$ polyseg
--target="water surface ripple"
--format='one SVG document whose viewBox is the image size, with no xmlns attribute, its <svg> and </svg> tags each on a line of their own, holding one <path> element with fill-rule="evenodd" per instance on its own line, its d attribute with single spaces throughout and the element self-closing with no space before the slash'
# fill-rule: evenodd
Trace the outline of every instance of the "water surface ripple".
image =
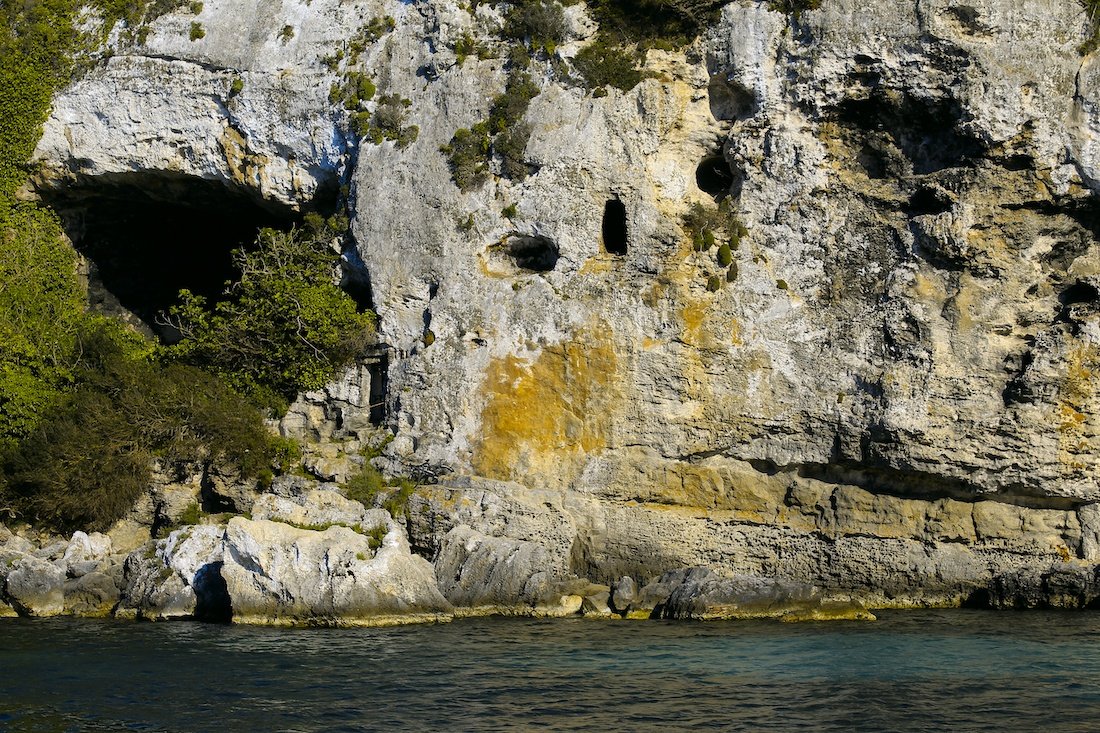
<svg viewBox="0 0 1100 733">
<path fill-rule="evenodd" d="M 448 731 L 707 730 L 752 731 L 1098 731 L 1100 722 L 1100 613 L 1002 613 L 957 611 L 882 613 L 878 623 L 784 624 L 773 622 L 706 623 L 614 622 L 583 620 L 480 619 L 441 625 L 357 630 L 255 628 L 184 623 L 147 624 L 69 620 L 0 620 L 0 731 L 311 732 L 382 730 Z"/>
</svg>

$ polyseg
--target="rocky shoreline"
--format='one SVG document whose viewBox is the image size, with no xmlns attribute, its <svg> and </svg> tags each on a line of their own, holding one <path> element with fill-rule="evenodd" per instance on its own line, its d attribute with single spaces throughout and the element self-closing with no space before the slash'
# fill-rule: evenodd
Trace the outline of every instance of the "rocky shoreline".
<svg viewBox="0 0 1100 733">
<path fill-rule="evenodd" d="M 114 544 L 109 534 L 76 532 L 69 538 L 14 533 L 0 524 L 0 617 L 105 617 L 157 621 L 183 619 L 271 626 L 374 626 L 445 621 L 469 616 L 502 615 L 685 619 L 778 618 L 785 620 L 874 619 L 859 603 L 830 601 L 808 584 L 747 576 L 722 577 L 705 567 L 668 572 L 641 587 L 628 576 L 609 586 L 549 572 L 547 558 L 519 543 L 484 536 L 465 526 L 449 531 L 434 565 L 411 551 L 405 528 L 382 509 L 368 509 L 331 488 L 303 488 L 304 481 L 282 482 L 283 494 L 263 494 L 253 504 L 251 517 L 237 516 L 213 523 L 183 526 L 127 552 Z"/>
</svg>

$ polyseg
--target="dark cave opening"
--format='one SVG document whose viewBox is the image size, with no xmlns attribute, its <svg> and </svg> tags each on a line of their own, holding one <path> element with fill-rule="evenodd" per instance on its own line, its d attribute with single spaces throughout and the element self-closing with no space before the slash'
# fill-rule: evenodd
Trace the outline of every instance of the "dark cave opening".
<svg viewBox="0 0 1100 733">
<path fill-rule="evenodd" d="M 864 99 L 847 99 L 837 107 L 839 121 L 845 125 L 871 135 L 886 136 L 910 162 L 914 173 L 920 175 L 958 166 L 982 153 L 981 143 L 959 130 L 964 115 L 961 105 L 953 99 L 926 100 L 916 98 L 905 93 L 879 93 Z"/>
<path fill-rule="evenodd" d="M 916 191 L 910 198 L 908 205 L 908 212 L 910 216 L 935 215 L 950 211 L 953 205 L 949 196 L 944 192 L 933 187 L 925 187 Z"/>
<path fill-rule="evenodd" d="M 159 177 L 137 174 L 68 190 L 46 200 L 61 215 L 70 238 L 89 264 L 89 306 L 96 311 L 123 317 L 133 315 L 164 338 L 172 339 L 171 329 L 156 326 L 157 317 L 176 302 L 181 288 L 214 299 L 235 276 L 231 251 L 251 244 L 260 228 L 288 229 L 300 222 L 300 215 L 287 207 L 261 203 L 243 191 L 231 189 L 219 183 L 188 177 Z"/>
<path fill-rule="evenodd" d="M 1082 281 L 1078 281 L 1059 294 L 1059 302 L 1065 306 L 1082 303 L 1089 303 L 1096 302 L 1100 296 L 1100 291 L 1093 285 L 1087 282 Z"/>
<path fill-rule="evenodd" d="M 607 253 L 617 255 L 626 255 L 628 247 L 628 237 L 626 207 L 619 199 L 615 198 L 606 201 L 602 223 L 602 235 L 604 248 Z"/>
<path fill-rule="evenodd" d="M 699 164 L 696 170 L 696 181 L 699 189 L 715 197 L 722 197 L 730 194 L 735 178 L 727 160 L 721 155 L 711 155 L 703 159 Z"/>
<path fill-rule="evenodd" d="M 515 235 L 508 240 L 507 251 L 517 266 L 522 269 L 537 272 L 549 272 L 556 267 L 560 254 L 557 244 L 549 238 L 535 235 L 531 236 Z"/>
</svg>

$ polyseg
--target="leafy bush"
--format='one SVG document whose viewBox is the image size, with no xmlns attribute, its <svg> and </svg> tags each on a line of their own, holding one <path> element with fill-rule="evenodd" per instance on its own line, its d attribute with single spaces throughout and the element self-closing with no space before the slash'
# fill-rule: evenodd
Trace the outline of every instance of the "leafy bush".
<svg viewBox="0 0 1100 733">
<path fill-rule="evenodd" d="M 488 122 L 481 122 L 468 129 L 463 128 L 456 131 L 449 144 L 442 147 L 441 151 L 447 155 L 453 179 L 457 186 L 464 192 L 475 189 L 488 180 L 489 174 L 488 160 L 491 145 Z"/>
<path fill-rule="evenodd" d="M 512 5 L 505 18 L 504 35 L 509 38 L 529 44 L 532 50 L 541 50 L 548 54 L 553 54 L 557 47 L 567 36 L 567 25 L 561 4 L 553 0 L 516 0 Z"/>
<path fill-rule="evenodd" d="M 1078 48 L 1079 53 L 1083 56 L 1096 51 L 1100 44 L 1100 0 L 1077 0 L 1084 10 L 1088 20 L 1089 26 L 1089 37 Z"/>
<path fill-rule="evenodd" d="M 276 447 L 266 429 L 259 411 L 215 376 L 190 366 L 178 364 L 162 366 L 152 360 L 142 340 L 119 324 L 103 319 L 78 337 L 79 359 L 73 370 L 77 387 L 52 406 L 38 427 L 8 454 L 4 469 L 8 494 L 22 516 L 65 531 L 77 528 L 103 529 L 121 517 L 149 484 L 152 458 L 159 458 L 169 463 L 209 461 L 235 470 L 245 477 L 262 477 L 271 470 Z"/>
<path fill-rule="evenodd" d="M 821 6 L 822 0 L 768 0 L 768 9 L 772 11 L 785 13 L 796 18 L 800 17 L 801 13 L 807 10 L 817 9 Z"/>
<path fill-rule="evenodd" d="M 197 22 L 192 22 L 190 27 L 189 38 L 192 42 L 199 40 L 205 37 L 206 33 L 201 23 Z"/>
<path fill-rule="evenodd" d="M 624 91 L 629 91 L 642 81 L 647 75 L 638 68 L 642 59 L 640 53 L 629 51 L 620 46 L 614 45 L 601 38 L 581 50 L 574 60 L 574 64 L 583 77 L 588 88 L 593 89 L 611 86 Z"/>
<path fill-rule="evenodd" d="M 167 350 L 172 358 L 210 370 L 259 402 L 280 408 L 299 391 L 319 388 L 358 355 L 374 335 L 374 314 L 357 312 L 355 303 L 332 282 L 336 259 L 330 247 L 331 230 L 307 231 L 298 229 L 288 232 L 262 230 L 253 250 L 235 250 L 232 258 L 241 278 L 227 289 L 223 299 L 213 305 L 187 291 L 181 292 L 181 304 L 171 309 L 166 322 L 178 329 L 184 338 Z"/>
<path fill-rule="evenodd" d="M 524 71 L 514 70 L 508 76 L 505 89 L 503 93 L 494 98 L 490 111 L 489 121 L 490 131 L 495 134 L 504 132 L 521 121 L 528 109 L 532 100 L 539 94 L 539 88 L 533 81 L 530 75 Z"/>
<path fill-rule="evenodd" d="M 379 40 L 386 34 L 395 29 L 396 25 L 395 19 L 390 16 L 375 16 L 362 26 L 348 44 L 350 63 L 354 64 L 358 62 L 359 57 L 366 48 Z"/>
<path fill-rule="evenodd" d="M 625 44 L 636 43 L 648 47 L 661 46 L 665 47 L 686 45 L 709 23 L 714 20 L 719 10 L 729 0 L 589 0 L 589 5 L 594 16 L 599 23 L 601 32 L 616 42 Z"/>
<path fill-rule="evenodd" d="M 728 267 L 732 262 L 732 253 L 728 243 L 724 243 L 718 248 L 717 257 L 717 261 L 720 267 Z"/>
<path fill-rule="evenodd" d="M 530 138 L 531 128 L 527 123 L 518 123 L 495 138 L 493 144 L 493 151 L 501 158 L 501 172 L 503 176 L 515 181 L 523 181 L 531 171 L 526 161 L 525 151 Z"/>
<path fill-rule="evenodd" d="M 443 147 L 442 151 L 449 156 L 452 178 L 462 191 L 469 191 L 481 185 L 489 178 L 489 164 L 494 154 L 501 158 L 501 174 L 508 179 L 520 181 L 527 177 L 530 169 L 525 160 L 525 152 L 531 133 L 530 127 L 522 121 L 533 99 L 538 95 L 540 90 L 526 71 L 516 68 L 509 73 L 504 92 L 493 99 L 488 121 L 479 123 L 469 130 L 463 129 L 456 132 L 449 145 Z"/>
</svg>

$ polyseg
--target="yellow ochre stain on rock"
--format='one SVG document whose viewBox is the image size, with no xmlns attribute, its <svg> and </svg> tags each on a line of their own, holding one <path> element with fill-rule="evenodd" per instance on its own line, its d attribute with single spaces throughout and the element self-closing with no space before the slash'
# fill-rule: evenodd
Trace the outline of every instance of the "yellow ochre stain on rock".
<svg viewBox="0 0 1100 733">
<path fill-rule="evenodd" d="M 570 341 L 544 348 L 533 362 L 511 355 L 491 362 L 481 388 L 487 399 L 481 415 L 481 439 L 474 452 L 472 466 L 478 475 L 501 480 L 525 480 L 531 483 L 567 485 L 582 471 L 587 454 L 598 452 L 607 446 L 607 434 L 620 394 L 614 383 L 618 362 L 606 328 L 585 330 Z"/>
</svg>

